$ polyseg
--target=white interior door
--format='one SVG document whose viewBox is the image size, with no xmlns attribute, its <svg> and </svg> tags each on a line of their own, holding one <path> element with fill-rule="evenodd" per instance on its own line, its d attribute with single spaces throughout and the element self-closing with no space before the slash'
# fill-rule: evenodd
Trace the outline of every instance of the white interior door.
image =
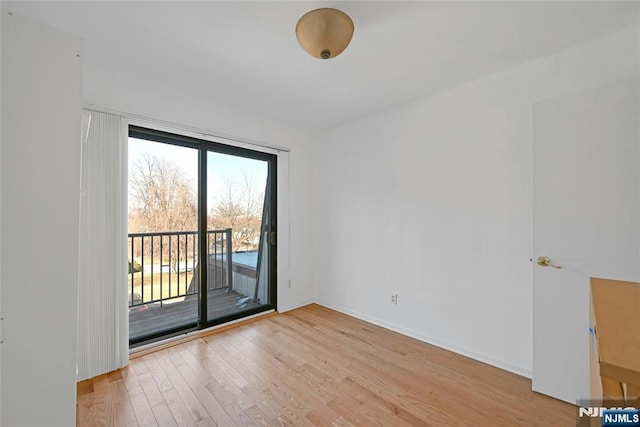
<svg viewBox="0 0 640 427">
<path fill-rule="evenodd" d="M 640 280 L 640 149 L 639 78 L 631 78 L 591 90 L 542 102 L 534 106 L 533 117 L 533 348 L 533 390 L 571 403 L 590 398 L 589 341 L 590 276 L 635 281 Z M 562 267 L 540 266 L 536 259 L 542 256 L 549 257 L 551 263 Z"/>
</svg>

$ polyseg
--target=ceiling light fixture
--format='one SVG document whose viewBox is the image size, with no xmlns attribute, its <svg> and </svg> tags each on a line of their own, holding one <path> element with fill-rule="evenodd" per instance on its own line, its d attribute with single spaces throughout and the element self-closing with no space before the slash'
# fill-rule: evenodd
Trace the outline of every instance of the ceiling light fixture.
<svg viewBox="0 0 640 427">
<path fill-rule="evenodd" d="M 311 11 L 302 16 L 299 20 L 296 26 L 296 35 L 301 46 L 311 55 L 317 58 L 327 59 L 336 57 L 345 50 L 352 38 L 354 30 L 354 24 L 350 17 L 342 11 L 331 8 L 319 8 Z"/>
</svg>

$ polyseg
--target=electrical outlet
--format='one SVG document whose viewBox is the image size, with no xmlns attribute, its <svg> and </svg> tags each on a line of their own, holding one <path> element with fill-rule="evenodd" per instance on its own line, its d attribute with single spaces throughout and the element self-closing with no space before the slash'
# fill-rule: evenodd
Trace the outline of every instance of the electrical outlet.
<svg viewBox="0 0 640 427">
<path fill-rule="evenodd" d="M 288 288 L 291 288 L 291 280 L 288 280 Z"/>
<path fill-rule="evenodd" d="M 398 295 L 396 294 L 392 294 L 391 298 L 391 302 L 393 305 L 397 305 L 398 303 Z"/>
</svg>

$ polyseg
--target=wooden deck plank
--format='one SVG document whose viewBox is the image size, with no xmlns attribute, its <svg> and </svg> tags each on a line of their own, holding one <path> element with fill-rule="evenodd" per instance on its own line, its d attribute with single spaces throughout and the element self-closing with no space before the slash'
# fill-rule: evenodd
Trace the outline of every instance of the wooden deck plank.
<svg viewBox="0 0 640 427">
<path fill-rule="evenodd" d="M 148 335 L 157 333 L 196 322 L 198 314 L 198 301 L 196 296 L 190 296 L 183 300 L 170 303 L 158 303 L 148 304 L 138 307 L 131 308 L 129 314 L 129 323 L 130 339 L 136 339 Z M 261 306 L 255 302 L 251 302 L 246 306 L 241 308 L 236 306 L 237 301 L 245 296 L 234 291 L 230 292 L 222 290 L 209 291 L 207 301 L 208 308 L 207 310 L 209 319 L 225 316 Z"/>
</svg>

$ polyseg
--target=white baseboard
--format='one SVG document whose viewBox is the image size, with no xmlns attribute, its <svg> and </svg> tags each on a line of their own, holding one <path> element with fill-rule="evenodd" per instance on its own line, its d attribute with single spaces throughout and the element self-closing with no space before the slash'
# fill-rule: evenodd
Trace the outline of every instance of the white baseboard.
<svg viewBox="0 0 640 427">
<path fill-rule="evenodd" d="M 308 301 L 298 304 L 291 306 L 290 306 L 283 308 L 278 308 L 278 313 L 283 313 L 299 308 L 315 303 L 316 302 L 312 300 L 308 300 Z"/>
<path fill-rule="evenodd" d="M 489 357 L 465 350 L 453 345 L 434 339 L 416 331 L 393 324 L 340 306 L 320 301 L 313 301 L 317 304 L 325 307 L 351 316 L 376 325 L 435 346 L 493 366 L 515 374 L 521 376 L 531 379 L 532 375 L 531 371 L 526 369 L 503 362 Z"/>
</svg>

